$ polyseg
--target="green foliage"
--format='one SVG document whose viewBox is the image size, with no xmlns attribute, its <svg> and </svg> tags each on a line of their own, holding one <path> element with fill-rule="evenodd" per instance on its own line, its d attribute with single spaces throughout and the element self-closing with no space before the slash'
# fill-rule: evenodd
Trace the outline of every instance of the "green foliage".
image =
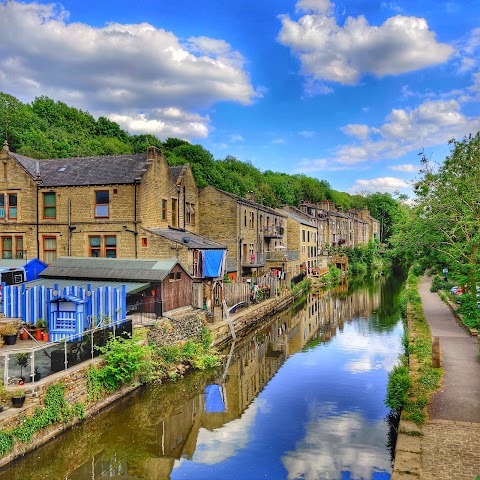
<svg viewBox="0 0 480 480">
<path fill-rule="evenodd" d="M 439 388 L 442 369 L 432 369 L 432 341 L 430 331 L 424 316 L 420 297 L 418 291 L 419 277 L 414 274 L 414 270 L 412 266 L 407 279 L 406 289 L 401 296 L 401 307 L 403 316 L 407 318 L 408 325 L 405 329 L 402 344 L 405 349 L 405 355 L 402 355 L 402 367 L 393 370 L 389 377 L 386 404 L 391 408 L 397 411 L 403 410 L 403 418 L 414 421 L 419 424 L 423 423 L 426 419 L 426 407 L 431 393 Z M 408 383 L 404 376 L 406 371 L 409 379 Z"/>
<path fill-rule="evenodd" d="M 0 456 L 3 456 L 11 450 L 13 449 L 14 445 L 14 438 L 11 432 L 7 431 L 0 431 Z"/>
<path fill-rule="evenodd" d="M 25 443 L 31 441 L 33 434 L 41 429 L 59 422 L 66 423 L 74 417 L 81 419 L 85 416 L 84 406 L 79 402 L 70 407 L 67 403 L 64 397 L 66 387 L 62 382 L 48 387 L 44 400 L 44 408 L 37 407 L 31 417 L 25 417 L 20 425 L 10 430 L 0 431 L 0 455 L 4 455 L 13 448 L 16 442 Z"/>
<path fill-rule="evenodd" d="M 299 294 L 300 292 L 307 291 L 310 289 L 312 281 L 310 278 L 305 278 L 297 284 L 292 288 L 292 295 L 295 296 Z"/>
<path fill-rule="evenodd" d="M 459 311 L 462 315 L 462 321 L 467 327 L 471 328 L 475 328 L 480 327 L 480 310 L 477 305 L 477 298 L 469 294 L 463 294 L 460 298 L 461 303 L 460 304 Z"/>
<path fill-rule="evenodd" d="M 436 292 L 440 290 L 444 290 L 446 291 L 450 289 L 450 284 L 441 277 L 439 276 L 435 276 L 432 281 L 431 287 L 430 290 L 432 292 Z"/>
<path fill-rule="evenodd" d="M 476 281 L 479 276 L 480 244 L 479 224 L 480 214 L 480 170 L 477 165 L 480 157 L 480 131 L 459 141 L 451 140 L 451 154 L 436 168 L 424 155 L 422 159 L 422 176 L 415 186 L 416 200 L 407 220 L 401 226 L 393 237 L 392 243 L 398 252 L 403 252 L 403 257 L 411 259 L 418 258 L 423 267 L 433 267 L 438 269 L 443 265 L 448 265 L 451 272 L 457 272 L 465 277 L 469 292 L 476 292 Z"/>
<path fill-rule="evenodd" d="M 105 390 L 112 393 L 123 385 L 130 384 L 134 379 L 136 374 L 140 372 L 146 374 L 150 373 L 151 363 L 149 360 L 151 353 L 150 347 L 140 343 L 140 338 L 137 336 L 133 338 L 111 337 L 105 346 L 99 348 L 105 361 L 105 365 L 94 372 L 91 370 L 88 375 L 89 385 L 89 397 L 96 398 Z"/>
<path fill-rule="evenodd" d="M 398 413 L 404 408 L 408 401 L 407 391 L 410 386 L 410 379 L 408 369 L 408 367 L 403 365 L 396 365 L 389 374 L 389 379 L 387 387 L 387 394 L 385 402 L 386 405 L 393 410 Z"/>
</svg>

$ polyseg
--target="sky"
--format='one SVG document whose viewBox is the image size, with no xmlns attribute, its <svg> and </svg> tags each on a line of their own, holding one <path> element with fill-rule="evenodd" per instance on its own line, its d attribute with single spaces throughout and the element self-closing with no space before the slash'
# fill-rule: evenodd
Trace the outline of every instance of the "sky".
<svg viewBox="0 0 480 480">
<path fill-rule="evenodd" d="M 432 161 L 441 163 L 450 152 L 449 141 L 480 131 L 480 0 L 400 0 L 396 1 L 366 0 L 202 0 L 66 0 L 60 3 L 0 1 L 0 90 L 28 103 L 41 94 L 114 121 L 131 134 L 150 133 L 162 140 L 175 136 L 203 146 L 218 160 L 230 155 L 264 170 L 306 175 L 327 181 L 334 189 L 351 193 L 382 192 L 411 194 L 412 182 L 419 178 L 421 151 Z"/>
</svg>

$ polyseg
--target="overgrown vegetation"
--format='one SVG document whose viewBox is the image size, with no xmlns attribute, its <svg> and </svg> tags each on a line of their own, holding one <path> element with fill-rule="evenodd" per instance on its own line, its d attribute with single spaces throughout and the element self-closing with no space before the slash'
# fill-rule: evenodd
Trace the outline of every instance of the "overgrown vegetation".
<svg viewBox="0 0 480 480">
<path fill-rule="evenodd" d="M 85 415 L 84 405 L 81 403 L 76 403 L 69 407 L 64 397 L 66 387 L 62 382 L 48 387 L 44 400 L 44 407 L 37 407 L 33 415 L 29 417 L 24 417 L 22 423 L 18 426 L 9 430 L 4 430 L 0 432 L 0 456 L 4 455 L 14 448 L 16 443 L 25 443 L 30 442 L 35 432 L 56 423 L 66 423 L 73 418 L 83 419 Z"/>
<path fill-rule="evenodd" d="M 420 297 L 417 290 L 419 281 L 419 277 L 415 275 L 415 269 L 411 268 L 406 285 L 406 289 L 402 294 L 400 299 L 402 315 L 407 326 L 402 341 L 405 351 L 400 360 L 400 364 L 394 368 L 390 374 L 387 389 L 386 405 L 399 414 L 401 410 L 403 418 L 421 424 L 426 420 L 426 408 L 430 395 L 439 388 L 442 368 L 432 368 L 432 340 L 429 328 L 424 316 Z"/>
<path fill-rule="evenodd" d="M 367 245 L 355 247 L 356 248 L 346 248 L 342 250 L 348 255 L 348 265 L 349 273 L 362 276 L 376 272 L 386 271 L 387 269 L 391 267 L 391 260 L 385 257 L 380 254 L 379 243 L 378 241 L 370 241 Z"/>
<path fill-rule="evenodd" d="M 189 340 L 175 345 L 166 345 L 146 344 L 144 336 L 137 334 L 132 338 L 111 338 L 104 347 L 99 348 L 106 363 L 101 367 L 92 367 L 87 374 L 87 388 L 90 401 L 95 401 L 125 385 L 131 385 L 136 382 L 145 383 L 167 379 L 174 380 L 182 375 L 185 369 L 190 367 L 200 370 L 216 367 L 220 365 L 220 358 L 217 352 L 211 348 L 212 338 L 211 333 L 205 326 L 202 331 L 202 337 L 200 341 Z"/>
</svg>

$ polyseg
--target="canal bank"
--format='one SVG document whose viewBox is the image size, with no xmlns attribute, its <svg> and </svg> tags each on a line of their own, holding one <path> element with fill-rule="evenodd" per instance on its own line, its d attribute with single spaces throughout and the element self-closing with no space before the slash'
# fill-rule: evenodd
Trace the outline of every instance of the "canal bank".
<svg viewBox="0 0 480 480">
<path fill-rule="evenodd" d="M 401 350 L 400 341 L 402 330 L 398 305 L 399 286 L 383 280 L 354 285 L 352 289 L 342 286 L 326 291 L 314 291 L 295 302 L 291 307 L 261 323 L 250 334 L 237 338 L 229 365 L 216 371 L 193 373 L 174 383 L 152 384 L 121 399 L 117 404 L 65 433 L 0 474 L 1 480 L 44 480 L 54 478 L 81 480 L 86 478 L 123 477 L 146 480 L 226 478 L 233 479 L 342 478 L 388 478 L 391 471 L 391 427 L 384 401 L 387 377 Z"/>
<path fill-rule="evenodd" d="M 0 467 L 4 467 L 16 459 L 37 448 L 79 423 L 83 418 L 88 419 L 97 415 L 100 411 L 113 405 L 120 399 L 130 394 L 142 385 L 125 386 L 117 391 L 98 400 L 89 399 L 87 376 L 89 369 L 102 364 L 102 360 L 98 358 L 83 363 L 66 371 L 60 371 L 36 383 L 34 390 L 24 386 L 26 400 L 22 408 L 5 408 L 0 414 L 0 432 L 10 431 L 21 426 L 26 418 L 32 417 L 38 409 L 43 407 L 46 394 L 49 387 L 53 385 L 61 384 L 65 385 L 65 399 L 68 405 L 79 403 L 85 406 L 85 411 L 81 418 L 73 418 L 65 422 L 52 425 L 34 432 L 31 441 L 20 443 L 16 442 L 14 448 L 0 458 Z M 251 305 L 232 315 L 229 321 L 209 323 L 204 318 L 203 322 L 214 334 L 214 348 L 224 348 L 232 339 L 231 324 L 236 334 L 244 335 L 267 319 L 271 316 L 288 308 L 293 302 L 295 297 L 291 295 L 284 296 L 267 300 L 258 304 Z M 173 337 L 185 341 L 195 328 L 191 322 L 192 313 L 189 311 L 184 313 L 179 312 L 174 324 L 179 325 L 185 324 L 185 328 L 179 327 L 181 331 Z M 179 376 L 185 372 L 184 365 L 179 365 Z M 204 312 L 199 312 L 200 316 L 204 317 Z M 189 321 L 182 322 L 182 318 Z M 0 434 L 0 448 L 2 438 Z"/>
<path fill-rule="evenodd" d="M 478 339 L 469 335 L 458 323 L 454 315 L 447 305 L 440 299 L 437 293 L 430 292 L 430 279 L 423 277 L 418 288 L 426 320 L 433 336 L 439 338 L 442 364 L 444 371 L 441 388 L 430 399 L 428 410 L 428 420 L 422 427 L 418 427 L 412 422 L 400 422 L 392 480 L 474 480 L 480 473 L 480 451 L 477 447 L 480 443 L 480 364 L 477 359 L 478 351 Z"/>
</svg>

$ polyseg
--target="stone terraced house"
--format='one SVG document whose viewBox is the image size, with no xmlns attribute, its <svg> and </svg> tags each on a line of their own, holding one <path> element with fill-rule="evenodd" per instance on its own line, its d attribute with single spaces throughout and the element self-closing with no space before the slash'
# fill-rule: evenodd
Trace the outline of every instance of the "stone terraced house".
<svg viewBox="0 0 480 480">
<path fill-rule="evenodd" d="M 205 280 L 204 260 L 214 251 L 226 254 L 226 246 L 199 234 L 198 190 L 189 165 L 169 167 L 161 151 L 152 146 L 143 154 L 40 160 L 36 160 L 9 151 L 6 141 L 0 153 L 0 251 L 2 258 L 38 258 L 49 264 L 60 256 L 154 259 L 177 258 L 194 279 L 194 304 L 204 305 L 202 284 Z M 218 277 L 223 278 L 223 272 L 219 270 Z"/>
</svg>

